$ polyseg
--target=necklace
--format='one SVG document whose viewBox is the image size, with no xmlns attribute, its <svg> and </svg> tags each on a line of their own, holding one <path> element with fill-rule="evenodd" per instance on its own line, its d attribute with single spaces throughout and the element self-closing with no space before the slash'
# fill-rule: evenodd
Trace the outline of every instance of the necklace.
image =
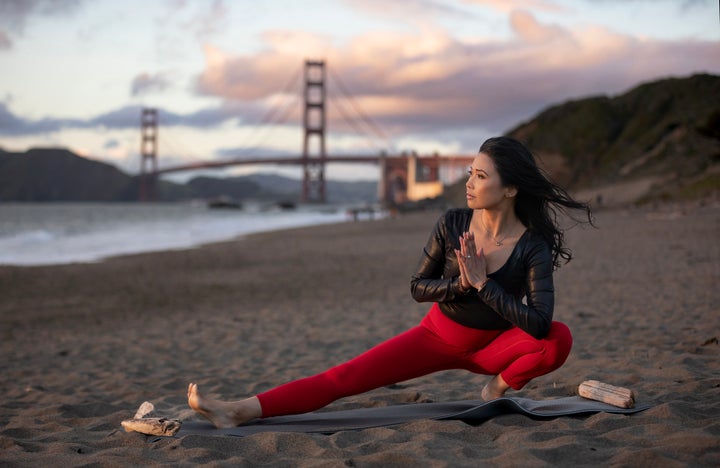
<svg viewBox="0 0 720 468">
<path fill-rule="evenodd" d="M 504 236 L 500 239 L 499 240 L 492 234 L 490 230 L 487 229 L 481 217 L 480 221 L 485 232 L 489 235 L 491 239 L 498 247 L 503 245 L 503 242 L 512 232 Z"/>
</svg>

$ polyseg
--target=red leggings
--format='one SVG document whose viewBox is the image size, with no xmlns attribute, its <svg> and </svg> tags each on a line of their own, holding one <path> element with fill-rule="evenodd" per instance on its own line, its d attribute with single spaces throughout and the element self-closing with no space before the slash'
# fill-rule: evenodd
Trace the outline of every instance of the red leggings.
<svg viewBox="0 0 720 468">
<path fill-rule="evenodd" d="M 264 417 L 305 413 L 319 409 L 340 398 L 361 393 L 442 370 L 465 369 L 478 374 L 499 375 L 515 390 L 519 390 L 533 378 L 546 374 L 560 367 L 565 361 L 572 345 L 572 337 L 567 326 L 559 322 L 553 322 L 549 334 L 543 339 L 536 339 L 516 327 L 506 330 L 479 330 L 463 326 L 446 317 L 435 303 L 420 324 L 346 362 L 314 376 L 293 381 L 258 395 Z"/>
</svg>

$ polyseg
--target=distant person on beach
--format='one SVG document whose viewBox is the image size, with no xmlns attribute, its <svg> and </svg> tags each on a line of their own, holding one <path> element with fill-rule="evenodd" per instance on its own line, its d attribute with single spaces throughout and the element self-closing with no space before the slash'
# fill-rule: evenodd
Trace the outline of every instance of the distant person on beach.
<svg viewBox="0 0 720 468">
<path fill-rule="evenodd" d="M 423 250 L 417 270 L 411 280 L 411 293 L 416 302 L 432 302 L 430 310 L 418 325 L 348 361 L 317 375 L 293 381 L 247 399 L 232 401 L 215 400 L 202 395 L 194 382 L 188 386 L 188 405 L 219 428 L 236 426 L 257 418 L 304 413 L 319 409 L 338 399 L 443 370 L 464 369 L 475 373 L 493 376 L 480 392 L 481 399 L 488 401 L 501 397 L 510 389 L 520 390 L 532 379 L 557 369 L 565 362 L 573 343 L 568 326 L 553 320 L 554 297 L 553 270 L 571 259 L 571 252 L 564 244 L 564 235 L 556 220 L 557 210 L 582 209 L 592 224 L 589 205 L 576 201 L 542 174 L 528 149 L 517 140 L 498 136 L 484 142 L 472 164 L 466 186 L 467 208 L 450 210 L 440 217 Z"/>
</svg>

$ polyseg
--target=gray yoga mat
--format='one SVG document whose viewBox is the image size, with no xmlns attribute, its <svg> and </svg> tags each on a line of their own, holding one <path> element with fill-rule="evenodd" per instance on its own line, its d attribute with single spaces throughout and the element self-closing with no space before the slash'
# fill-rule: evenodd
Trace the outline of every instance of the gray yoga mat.
<svg viewBox="0 0 720 468">
<path fill-rule="evenodd" d="M 337 432 L 395 425 L 421 419 L 444 420 L 460 420 L 471 425 L 478 425 L 496 416 L 507 414 L 522 414 L 534 419 L 553 418 L 563 416 L 588 414 L 602 412 L 624 414 L 636 413 L 648 409 L 651 405 L 637 405 L 633 408 L 625 409 L 595 401 L 575 396 L 562 398 L 538 401 L 524 398 L 501 398 L 488 402 L 472 400 L 449 402 L 405 404 L 393 406 L 313 413 L 274 417 L 256 420 L 244 425 L 227 429 L 217 429 L 208 422 L 185 421 L 175 437 L 182 437 L 188 435 L 209 435 L 245 436 L 261 432 L 296 432 L 329 434 Z"/>
</svg>

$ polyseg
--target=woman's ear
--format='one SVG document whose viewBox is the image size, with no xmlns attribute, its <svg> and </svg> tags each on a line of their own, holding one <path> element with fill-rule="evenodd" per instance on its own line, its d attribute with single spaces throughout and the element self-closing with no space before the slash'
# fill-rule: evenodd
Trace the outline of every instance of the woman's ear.
<svg viewBox="0 0 720 468">
<path fill-rule="evenodd" d="M 518 191 L 516 186 L 509 186 L 505 187 L 505 198 L 512 198 L 516 196 L 517 196 Z"/>
</svg>

